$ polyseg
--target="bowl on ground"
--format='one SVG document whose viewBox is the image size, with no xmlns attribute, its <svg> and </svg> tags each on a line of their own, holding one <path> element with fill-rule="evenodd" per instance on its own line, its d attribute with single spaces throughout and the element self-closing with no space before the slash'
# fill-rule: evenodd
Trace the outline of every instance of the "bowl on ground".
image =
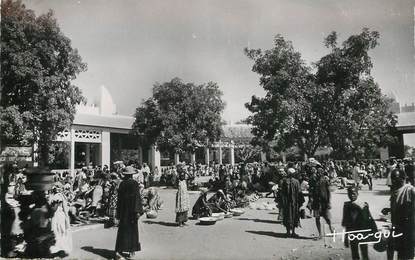
<svg viewBox="0 0 415 260">
<path fill-rule="evenodd" d="M 228 212 L 224 214 L 226 215 L 223 217 L 227 218 L 231 218 L 233 215 L 233 213 L 232 212 Z"/>
<path fill-rule="evenodd" d="M 225 217 L 225 213 L 212 213 L 212 217 L 216 218 L 218 221 L 223 220 Z"/>
<path fill-rule="evenodd" d="M 201 217 L 203 218 L 199 218 L 199 223 L 202 225 L 214 225 L 216 223 L 217 219 L 218 218 L 212 217 Z"/>
<path fill-rule="evenodd" d="M 231 211 L 234 217 L 235 216 L 240 216 L 246 212 L 242 209 L 232 209 Z"/>
</svg>

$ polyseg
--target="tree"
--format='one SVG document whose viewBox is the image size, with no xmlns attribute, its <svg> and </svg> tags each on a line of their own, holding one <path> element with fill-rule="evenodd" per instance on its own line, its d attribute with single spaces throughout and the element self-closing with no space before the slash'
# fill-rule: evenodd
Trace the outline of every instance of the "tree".
<svg viewBox="0 0 415 260">
<path fill-rule="evenodd" d="M 291 42 L 285 40 L 281 35 L 277 35 L 274 40 L 274 49 L 263 51 L 259 49 L 245 49 L 246 55 L 254 61 L 252 70 L 260 75 L 260 84 L 266 92 L 265 98 L 253 96 L 250 103 L 244 105 L 254 114 L 248 117 L 247 121 L 253 125 L 252 132 L 255 136 L 253 140 L 253 144 L 263 146 L 266 150 L 272 141 L 274 147 L 279 151 L 283 151 L 294 145 L 299 146 L 303 153 L 310 155 L 314 154 L 318 146 L 324 141 L 325 135 L 319 120 L 314 110 L 312 101 L 317 93 L 318 89 L 314 81 L 314 77 L 309 66 L 301 59 L 301 54 L 294 50 Z"/>
<path fill-rule="evenodd" d="M 325 38 L 325 45 L 332 51 L 314 64 L 314 69 L 308 67 L 301 58 L 300 53 L 295 51 L 291 43 L 278 34 L 275 38 L 273 49 L 264 51 L 258 50 L 245 50 L 248 57 L 254 60 L 253 71 L 260 74 L 260 84 L 266 92 L 265 98 L 260 98 L 253 96 L 251 102 L 245 105 L 254 114 L 247 118 L 253 125 L 254 143 L 268 145 L 273 142 L 279 150 L 284 150 L 294 145 L 298 146 L 305 154 L 313 156 L 317 148 L 322 145 L 331 145 L 337 158 L 353 158 L 369 156 L 375 153 L 376 147 L 389 145 L 394 139 L 391 134 L 396 122 L 396 116 L 389 110 L 390 100 L 384 95 L 370 74 L 372 64 L 368 51 L 376 47 L 379 34 L 364 28 L 360 34 L 351 36 L 339 47 L 337 43 L 337 35 L 334 31 Z"/>
<path fill-rule="evenodd" d="M 77 50 L 72 48 L 70 39 L 62 33 L 51 9 L 48 13 L 36 16 L 32 10 L 28 9 L 19 1 L 6 0 L 1 2 L 1 77 L 0 126 L 2 130 L 2 143 L 25 144 L 32 144 L 37 143 L 39 148 L 39 164 L 48 165 L 49 148 L 58 133 L 71 125 L 73 121 L 75 112 L 75 105 L 84 101 L 79 88 L 72 84 L 77 74 L 86 70 L 86 64 L 82 62 Z"/>
<path fill-rule="evenodd" d="M 241 161 L 245 163 L 251 160 L 259 157 L 262 150 L 262 148 L 257 146 L 253 146 L 248 144 L 249 145 L 238 145 L 240 146 L 236 147 L 235 152 L 236 157 L 240 159 Z"/>
<path fill-rule="evenodd" d="M 144 101 L 136 110 L 133 128 L 133 133 L 144 136 L 142 139 L 145 145 L 157 144 L 160 149 L 180 153 L 187 151 L 194 152 L 197 146 L 201 144 L 206 144 L 206 140 L 214 141 L 218 140 L 221 134 L 221 114 L 225 105 L 221 98 L 222 94 L 217 84 L 210 82 L 206 84 L 196 85 L 193 83 L 183 83 L 179 78 L 175 78 L 170 81 L 162 84 L 155 84 L 152 97 Z"/>
<path fill-rule="evenodd" d="M 316 64 L 316 83 L 321 89 L 321 93 L 315 101 L 318 115 L 327 134 L 328 138 L 337 158 L 347 159 L 369 156 L 379 146 L 385 146 L 394 141 L 391 132 L 397 122 L 396 117 L 389 109 L 391 100 L 383 94 L 371 75 L 372 62 L 368 52 L 377 46 L 379 36 L 378 32 L 364 28 L 360 34 L 351 36 L 339 47 L 337 43 L 337 34 L 333 31 L 325 40 L 325 46 L 331 49 L 330 53 L 319 60 Z"/>
</svg>

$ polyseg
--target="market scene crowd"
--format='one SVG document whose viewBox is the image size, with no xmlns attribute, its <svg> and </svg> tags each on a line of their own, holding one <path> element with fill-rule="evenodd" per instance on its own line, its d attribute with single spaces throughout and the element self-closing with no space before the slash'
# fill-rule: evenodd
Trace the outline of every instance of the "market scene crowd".
<svg viewBox="0 0 415 260">
<path fill-rule="evenodd" d="M 397 250 L 400 259 L 413 259 L 414 204 L 414 165 L 411 159 L 400 160 L 392 159 L 388 161 L 371 160 L 358 162 L 350 161 L 331 161 L 319 162 L 312 158 L 308 162 L 268 163 L 245 163 L 234 165 L 218 165 L 206 167 L 199 165 L 188 165 L 184 163 L 166 168 L 159 173 L 150 171 L 150 167 L 146 164 L 141 165 L 133 163 L 127 165 L 120 163 L 102 167 L 85 167 L 76 174 L 74 178 L 65 173 L 53 175 L 54 181 L 53 186 L 39 203 L 39 211 L 32 211 L 29 221 L 19 221 L 24 211 L 19 202 L 24 203 L 24 195 L 29 193 L 25 187 L 25 169 L 9 168 L 7 192 L 2 223 L 8 230 L 8 241 L 2 240 L 3 248 L 7 250 L 9 257 L 24 256 L 36 257 L 65 256 L 70 253 L 72 244 L 70 230 L 71 226 L 94 223 L 104 223 L 106 227 L 119 227 L 115 254 L 121 259 L 127 252 L 129 257 L 141 249 L 138 238 L 137 219 L 144 214 L 149 218 L 157 218 L 157 212 L 163 209 L 163 202 L 158 193 L 158 189 L 163 186 L 177 189 L 176 202 L 176 222 L 178 227 L 185 226 L 189 217 L 209 221 L 217 217 L 242 214 L 249 204 L 263 197 L 273 197 L 278 211 L 278 217 L 287 230 L 286 237 L 298 237 L 294 230 L 300 227 L 300 218 L 314 218 L 319 236 L 314 239 L 321 239 L 324 235 L 321 229 L 320 216 L 328 225 L 331 233 L 334 233 L 330 224 L 331 193 L 333 189 L 346 189 L 351 201 L 344 204 L 342 225 L 349 231 L 369 229 L 377 233 L 377 228 L 371 216 L 368 203 L 355 203 L 360 189 L 372 190 L 372 179 L 384 179 L 391 188 L 391 208 L 385 208 L 382 213 L 389 217 L 396 232 L 401 232 L 404 236 L 385 241 L 388 255 Z M 201 192 L 194 205 L 190 205 L 187 192 L 190 188 Z M 350 241 L 353 259 L 359 259 L 358 240 Z M 36 234 L 42 233 L 44 236 L 36 237 L 29 243 L 23 232 L 28 228 Z M 363 260 L 368 258 L 367 245 L 361 247 Z M 198 182 L 199 178 L 208 176 L 208 181 Z M 127 219 L 133 215 L 132 222 Z"/>
<path fill-rule="evenodd" d="M 371 259 L 404 260 L 415 259 L 415 104 L 402 103 L 415 98 L 413 66 L 415 8 L 412 1 L 379 1 L 376 8 L 367 0 L 298 2 L 285 0 L 258 3 L 254 1 L 104 1 L 1 0 L 0 166 L 1 258 L 199 259 L 247 259 L 316 260 Z"/>
</svg>

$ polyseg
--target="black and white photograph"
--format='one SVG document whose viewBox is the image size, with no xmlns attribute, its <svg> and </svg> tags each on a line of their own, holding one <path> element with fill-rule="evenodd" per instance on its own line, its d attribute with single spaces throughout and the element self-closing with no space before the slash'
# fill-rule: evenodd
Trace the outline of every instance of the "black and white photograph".
<svg viewBox="0 0 415 260">
<path fill-rule="evenodd" d="M 0 258 L 5 259 L 29 259 L 254 260 L 270 259 L 281 260 L 415 260 L 415 0 L 54 0 L 1 0 L 0 71 Z"/>
</svg>

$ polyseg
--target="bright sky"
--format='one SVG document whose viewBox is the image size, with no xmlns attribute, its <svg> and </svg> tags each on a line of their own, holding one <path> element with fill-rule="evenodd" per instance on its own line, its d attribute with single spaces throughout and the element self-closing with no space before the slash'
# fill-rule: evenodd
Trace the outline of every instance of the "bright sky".
<svg viewBox="0 0 415 260">
<path fill-rule="evenodd" d="M 272 47 L 273 37 L 279 33 L 293 42 L 294 47 L 302 53 L 304 59 L 310 64 L 328 52 L 323 45 L 323 38 L 333 30 L 337 31 L 342 41 L 351 34 L 359 33 L 364 26 L 380 32 L 380 45 L 371 52 L 374 64 L 373 75 L 385 93 L 393 93 L 401 104 L 415 102 L 414 8 L 415 0 L 228 0 L 84 0 L 26 0 L 26 5 L 38 14 L 53 9 L 62 30 L 73 42 L 73 47 L 78 48 L 80 54 L 88 65 L 88 71 L 80 74 L 76 82 L 91 102 L 100 85 L 105 85 L 113 96 L 120 114 L 131 115 L 142 100 L 149 97 L 154 83 L 168 81 L 175 77 L 179 77 L 186 82 L 204 83 L 210 81 L 217 82 L 222 90 L 227 106 L 223 115 L 225 120 L 239 121 L 250 114 L 243 105 L 254 95 L 264 95 L 258 84 L 258 75 L 251 71 L 252 63 L 243 53 L 244 47 L 268 49 Z"/>
</svg>

